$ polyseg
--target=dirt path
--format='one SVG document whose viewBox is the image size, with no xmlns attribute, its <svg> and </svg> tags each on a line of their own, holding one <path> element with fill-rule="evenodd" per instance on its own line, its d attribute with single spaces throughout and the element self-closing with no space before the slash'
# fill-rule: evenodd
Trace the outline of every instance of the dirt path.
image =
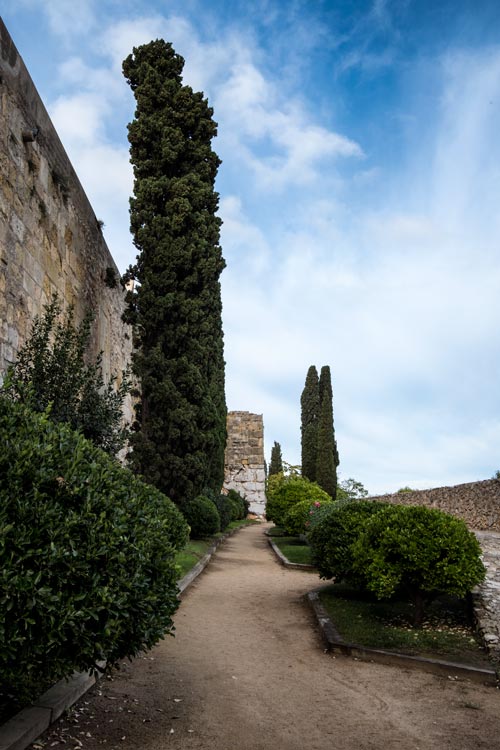
<svg viewBox="0 0 500 750">
<path fill-rule="evenodd" d="M 161 750 L 165 748 L 203 750 L 369 750 L 492 750 L 500 746 L 500 693 L 495 688 L 455 681 L 417 671 L 360 662 L 325 654 L 302 595 L 319 583 L 314 574 L 284 569 L 275 561 L 260 526 L 243 529 L 223 544 L 209 567 L 189 589 L 176 616 L 177 633 L 146 656 L 126 665 L 112 680 L 104 681 L 80 703 L 72 718 L 64 720 L 49 737 L 44 736 L 45 748 L 64 737 L 67 747 Z"/>
</svg>

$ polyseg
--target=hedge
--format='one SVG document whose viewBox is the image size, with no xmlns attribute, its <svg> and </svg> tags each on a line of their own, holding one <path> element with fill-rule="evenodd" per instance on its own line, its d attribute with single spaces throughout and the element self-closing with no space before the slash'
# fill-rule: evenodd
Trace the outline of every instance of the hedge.
<svg viewBox="0 0 500 750">
<path fill-rule="evenodd" d="M 174 552 L 187 542 L 188 527 L 178 508 L 157 489 L 147 485 L 68 426 L 51 422 L 47 413 L 36 414 L 0 395 L 0 600 L 3 616 L 0 620 L 0 690 L 20 703 L 33 697 L 41 687 L 79 670 L 95 669 L 97 662 L 106 658 L 109 665 L 148 649 L 173 628 L 172 617 L 178 605 Z"/>
</svg>

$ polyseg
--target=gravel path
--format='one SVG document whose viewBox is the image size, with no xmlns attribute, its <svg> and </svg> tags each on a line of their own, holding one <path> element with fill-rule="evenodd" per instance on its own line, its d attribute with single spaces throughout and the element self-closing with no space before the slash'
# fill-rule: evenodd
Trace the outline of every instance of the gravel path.
<svg viewBox="0 0 500 750">
<path fill-rule="evenodd" d="M 167 748 L 201 750 L 401 750 L 494 750 L 500 743 L 500 692 L 494 688 L 394 667 L 361 662 L 325 654 L 302 594 L 318 585 L 316 574 L 284 569 L 274 559 L 260 525 L 245 528 L 223 544 L 211 564 L 186 593 L 176 617 L 177 633 L 145 656 L 127 664 L 112 680 L 103 680 L 38 746 L 55 747 L 64 740 L 64 748 L 105 748 L 163 750 Z"/>
</svg>

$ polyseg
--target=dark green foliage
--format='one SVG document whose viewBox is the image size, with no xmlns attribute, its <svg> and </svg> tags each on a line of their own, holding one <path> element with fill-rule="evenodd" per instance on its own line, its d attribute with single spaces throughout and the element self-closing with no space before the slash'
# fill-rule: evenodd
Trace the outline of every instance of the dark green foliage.
<svg viewBox="0 0 500 750">
<path fill-rule="evenodd" d="M 324 366 L 321 370 L 319 385 L 320 407 L 318 426 L 318 435 L 316 469 L 316 481 L 332 498 L 336 499 L 337 481 L 337 467 L 339 463 L 339 457 L 334 432 L 331 375 L 329 366 Z"/>
<path fill-rule="evenodd" d="M 436 509 L 423 507 L 390 505 L 365 523 L 361 533 L 352 548 L 354 559 L 354 569 L 363 577 L 367 588 L 379 598 L 388 598 L 405 588 L 415 600 L 415 625 L 421 625 L 425 599 L 443 593 L 463 596 L 484 579 L 485 570 L 480 558 L 481 550 L 475 535 L 467 529 L 465 522 Z"/>
<path fill-rule="evenodd" d="M 226 494 L 216 493 L 209 488 L 205 487 L 202 494 L 213 502 L 218 512 L 220 520 L 220 531 L 223 532 L 232 521 L 233 507 Z"/>
<path fill-rule="evenodd" d="M 249 509 L 249 502 L 243 497 L 234 489 L 229 489 L 227 495 L 228 498 L 233 505 L 236 516 L 233 520 L 241 520 L 245 519 L 248 513 Z"/>
<path fill-rule="evenodd" d="M 207 487 L 218 493 L 223 482 L 226 423 L 221 294 L 219 278 L 224 266 L 219 240 L 220 220 L 216 215 L 219 200 L 213 186 L 220 161 L 210 145 L 217 132 L 211 109 L 201 94 L 182 84 L 183 59 L 162 39 L 134 49 L 122 66 L 136 99 L 135 119 L 129 126 L 130 153 L 135 175 L 134 196 L 130 202 L 131 229 L 138 252 L 136 265 L 125 276 L 139 282 L 127 296 L 128 304 L 126 319 L 134 325 L 137 348 L 133 360 L 134 371 L 140 380 L 141 395 L 137 413 L 137 431 L 133 437 L 132 466 L 181 506 Z"/>
<path fill-rule="evenodd" d="M 283 527 L 287 533 L 293 536 L 298 536 L 307 532 L 310 526 L 310 521 L 314 512 L 319 512 L 321 508 L 333 505 L 333 500 L 329 497 L 321 501 L 316 500 L 313 504 L 309 499 L 306 499 L 294 504 L 286 513 L 283 520 Z"/>
<path fill-rule="evenodd" d="M 61 318 L 61 305 L 55 295 L 50 304 L 44 307 L 44 316 L 35 318 L 29 340 L 19 351 L 16 363 L 10 368 L 4 388 L 4 393 L 14 400 L 22 402 L 34 411 L 43 412 L 50 406 L 50 419 L 56 422 L 63 422 L 78 430 L 96 445 L 112 455 L 116 454 L 124 445 L 128 432 L 122 425 L 122 405 L 129 388 L 128 374 L 123 373 L 121 385 L 115 389 L 115 378 L 105 385 L 102 378 L 101 355 L 94 363 L 88 363 L 86 359 L 91 331 L 92 316 L 88 314 L 79 326 L 75 326 L 73 310 L 69 310 L 66 318 Z"/>
<path fill-rule="evenodd" d="M 283 472 L 283 467 L 281 447 L 280 443 L 275 441 L 273 446 L 271 450 L 271 458 L 269 468 L 268 476 L 274 475 Z"/>
<path fill-rule="evenodd" d="M 364 524 L 372 515 L 377 514 L 384 508 L 384 504 L 367 501 L 356 501 L 336 504 L 334 510 L 325 514 L 318 523 L 313 522 L 308 537 L 311 546 L 313 562 L 322 578 L 334 578 L 338 581 L 344 580 L 355 583 L 359 582 L 359 574 L 354 572 L 354 565 L 352 547 L 361 533 Z"/>
<path fill-rule="evenodd" d="M 301 449 L 302 475 L 311 481 L 316 481 L 318 441 L 318 429 L 320 408 L 319 381 L 317 370 L 315 366 L 311 365 L 307 374 L 304 388 L 301 397 Z"/>
<path fill-rule="evenodd" d="M 301 501 L 306 500 L 310 501 L 311 506 L 315 501 L 324 502 L 328 502 L 331 498 L 316 484 L 311 482 L 305 478 L 298 475 L 285 476 L 281 474 L 271 476 L 268 482 L 267 491 L 266 516 L 267 520 L 273 521 L 277 526 L 283 526 L 286 513 L 292 506 Z"/>
<path fill-rule="evenodd" d="M 49 684 L 77 670 L 93 669 L 99 660 L 107 659 L 109 665 L 152 646 L 173 628 L 172 617 L 178 605 L 174 553 L 187 542 L 188 526 L 177 507 L 159 491 L 141 481 L 67 425 L 52 423 L 46 413 L 34 414 L 23 405 L 0 396 L 0 600 L 3 606 L 0 621 L 0 692 L 12 694 L 18 703 L 36 696 L 41 684 Z"/>
<path fill-rule="evenodd" d="M 190 537 L 193 539 L 199 539 L 213 535 L 220 531 L 220 518 L 216 507 L 210 498 L 201 495 L 194 498 L 184 505 L 182 511 L 190 527 Z"/>
</svg>

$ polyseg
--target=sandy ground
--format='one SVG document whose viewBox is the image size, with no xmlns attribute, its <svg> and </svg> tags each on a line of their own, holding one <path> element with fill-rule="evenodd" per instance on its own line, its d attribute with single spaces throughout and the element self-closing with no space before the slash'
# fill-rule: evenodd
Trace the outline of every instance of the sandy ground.
<svg viewBox="0 0 500 750">
<path fill-rule="evenodd" d="M 40 741 L 39 747 L 144 749 L 243 750 L 362 750 L 429 749 L 444 750 L 500 749 L 500 692 L 494 688 L 406 669 L 361 662 L 325 653 L 303 594 L 319 584 L 316 574 L 285 569 L 276 562 L 259 525 L 242 529 L 222 545 L 210 565 L 185 594 L 176 618 L 176 637 L 167 639 L 145 656 L 127 664 L 110 680 L 104 680 Z"/>
</svg>

